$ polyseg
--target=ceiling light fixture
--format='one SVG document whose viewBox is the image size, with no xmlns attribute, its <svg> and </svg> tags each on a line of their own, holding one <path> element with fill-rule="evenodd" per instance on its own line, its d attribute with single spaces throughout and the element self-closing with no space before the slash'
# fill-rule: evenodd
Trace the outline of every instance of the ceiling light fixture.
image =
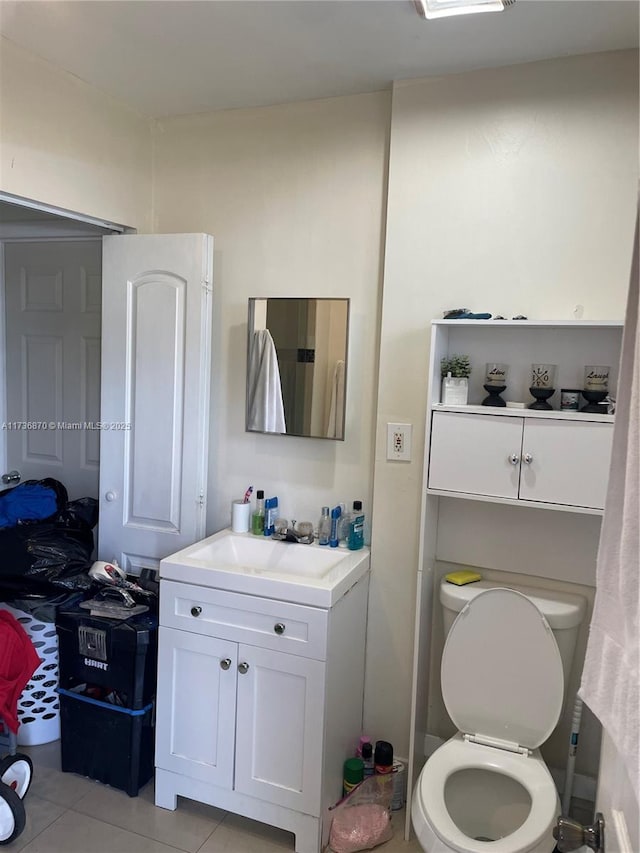
<svg viewBox="0 0 640 853">
<path fill-rule="evenodd" d="M 427 19 L 434 19 L 443 17 L 504 10 L 515 3 L 515 0 L 413 0 L 419 15 Z"/>
</svg>

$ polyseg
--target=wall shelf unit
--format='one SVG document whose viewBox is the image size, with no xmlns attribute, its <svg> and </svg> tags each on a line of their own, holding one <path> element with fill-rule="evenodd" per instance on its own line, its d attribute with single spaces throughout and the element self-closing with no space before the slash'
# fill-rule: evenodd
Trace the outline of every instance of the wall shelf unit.
<svg viewBox="0 0 640 853">
<path fill-rule="evenodd" d="M 432 323 L 424 449 L 422 506 L 416 598 L 408 796 L 425 760 L 429 691 L 431 635 L 439 523 L 443 524 L 440 497 L 519 507 L 518 512 L 546 510 L 597 516 L 603 514 L 614 421 L 614 415 L 559 411 L 561 388 L 582 389 L 585 365 L 610 365 L 610 393 L 615 397 L 623 323 L 597 322 L 436 320 Z M 470 355 L 469 406 L 441 405 L 440 359 L 456 354 Z M 556 391 L 550 400 L 553 411 L 537 411 L 526 408 L 534 400 L 529 392 L 531 365 L 535 363 L 556 364 Z M 487 362 L 508 364 L 507 389 L 501 395 L 504 400 L 524 403 L 525 408 L 497 408 L 480 405 L 487 393 L 483 387 Z M 407 806 L 407 833 L 411 824 Z"/>
</svg>

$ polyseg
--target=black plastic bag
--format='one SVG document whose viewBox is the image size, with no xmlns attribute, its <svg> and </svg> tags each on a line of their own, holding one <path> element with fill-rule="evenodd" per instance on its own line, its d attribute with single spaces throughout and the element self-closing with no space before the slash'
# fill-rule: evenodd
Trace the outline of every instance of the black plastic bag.
<svg viewBox="0 0 640 853">
<path fill-rule="evenodd" d="M 71 502 L 67 501 L 67 491 L 63 484 L 51 478 L 47 478 L 40 481 L 26 481 L 40 484 L 53 490 L 56 496 L 57 511 L 46 520 L 25 522 L 10 528 L 0 529 L 0 599 L 7 601 L 30 595 L 57 595 L 62 589 L 85 592 L 93 583 L 87 573 L 92 563 L 94 544 L 92 529 L 98 521 L 98 501 L 93 498 L 82 498 Z M 0 499 L 5 492 L 0 492 Z"/>
</svg>

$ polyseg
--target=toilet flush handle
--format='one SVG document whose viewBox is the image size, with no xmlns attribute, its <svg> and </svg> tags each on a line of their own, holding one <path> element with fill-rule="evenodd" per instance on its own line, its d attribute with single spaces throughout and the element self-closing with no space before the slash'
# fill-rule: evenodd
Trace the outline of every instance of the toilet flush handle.
<svg viewBox="0 0 640 853">
<path fill-rule="evenodd" d="M 594 824 L 586 827 L 574 820 L 563 817 L 559 817 L 552 832 L 554 838 L 557 842 L 557 850 L 561 853 L 571 853 L 584 845 L 597 853 L 604 853 L 605 849 L 604 836 L 604 830 L 605 822 L 602 813 L 598 812 L 595 817 Z"/>
</svg>

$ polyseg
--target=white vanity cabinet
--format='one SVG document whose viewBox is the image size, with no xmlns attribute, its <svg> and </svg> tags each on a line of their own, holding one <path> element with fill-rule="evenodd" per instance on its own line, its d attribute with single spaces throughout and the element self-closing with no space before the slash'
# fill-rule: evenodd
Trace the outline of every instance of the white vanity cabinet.
<svg viewBox="0 0 640 853">
<path fill-rule="evenodd" d="M 295 832 L 297 853 L 317 853 L 321 849 L 324 811 L 341 796 L 343 762 L 357 744 L 362 725 L 366 620 L 369 576 L 368 571 L 332 606 L 327 609 L 161 579 L 156 742 L 156 805 L 175 810 L 179 794 Z"/>
<path fill-rule="evenodd" d="M 611 368 L 611 389 L 614 393 L 622 330 L 621 324 L 568 322 L 564 323 L 539 323 L 524 321 L 435 321 L 432 326 L 430 401 L 427 414 L 427 494 L 439 495 L 589 513 L 603 512 L 611 452 L 613 415 L 558 411 L 561 388 L 581 388 L 585 364 L 608 364 Z M 501 396 L 506 400 L 515 400 L 528 405 L 533 400 L 528 390 L 531 363 L 543 362 L 557 364 L 557 390 L 551 399 L 552 411 L 482 406 L 485 365 L 491 362 L 508 363 L 507 389 Z M 470 405 L 457 407 L 440 405 L 440 358 L 456 353 L 470 355 L 472 370 L 469 385 Z"/>
<path fill-rule="evenodd" d="M 432 414 L 428 488 L 432 493 L 450 494 L 591 510 L 603 510 L 614 425 L 596 415 L 594 421 L 580 414 L 529 412 L 527 417 L 519 413 L 523 410 L 507 410 L 500 414 L 487 414 L 497 410 L 483 407 L 469 407 L 464 411 L 434 410 Z"/>
</svg>

